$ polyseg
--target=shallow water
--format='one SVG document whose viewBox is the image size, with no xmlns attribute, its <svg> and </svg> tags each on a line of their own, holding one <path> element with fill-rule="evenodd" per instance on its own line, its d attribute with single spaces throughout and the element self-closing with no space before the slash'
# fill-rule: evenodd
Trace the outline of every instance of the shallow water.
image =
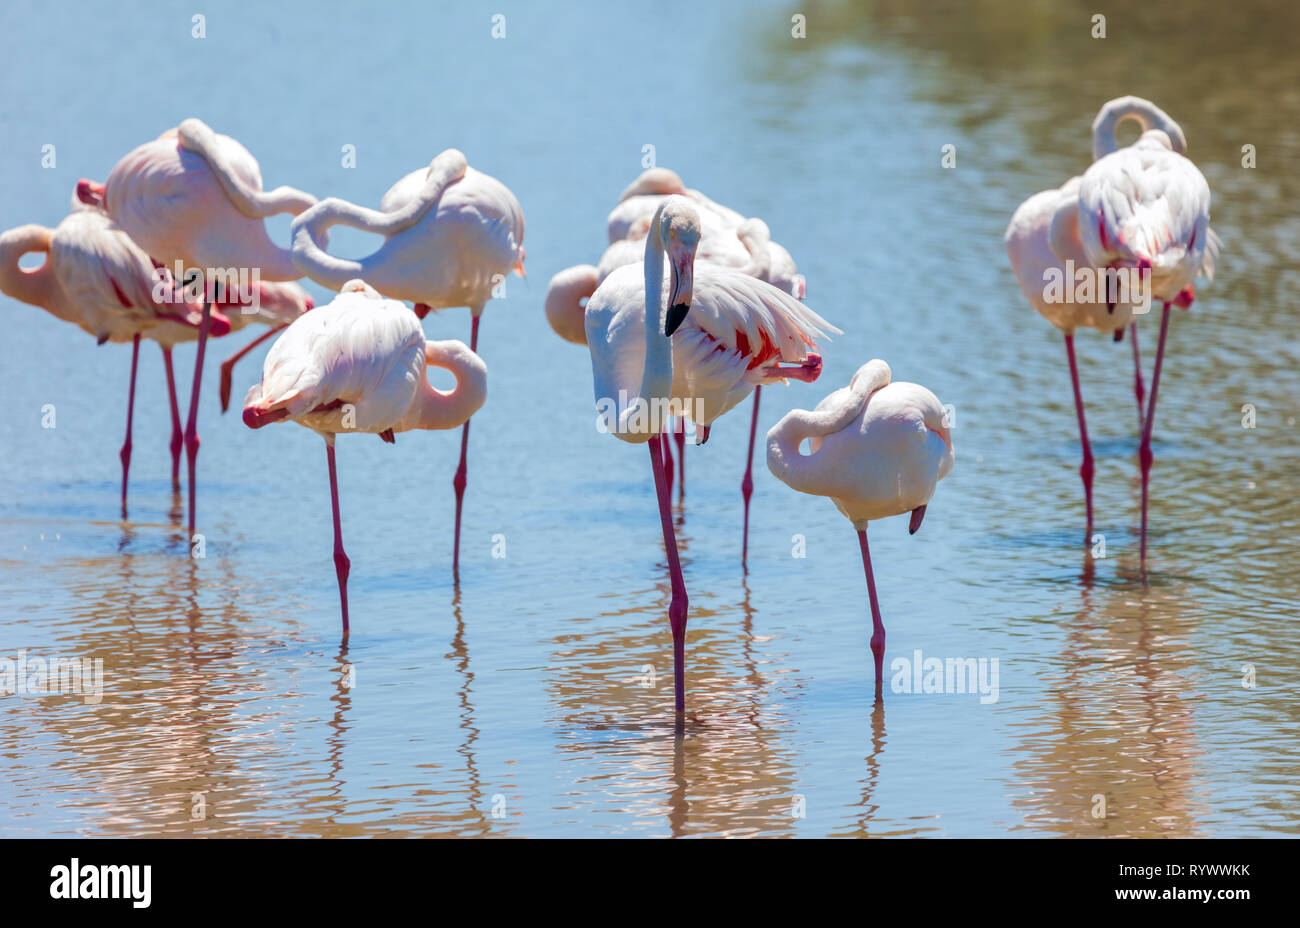
<svg viewBox="0 0 1300 928">
<path fill-rule="evenodd" d="M 786 6 L 672 4 L 665 12 L 505 6 L 507 37 L 493 41 L 489 11 L 282 4 L 252 20 L 229 4 L 207 4 L 206 39 L 191 39 L 190 7 L 100 14 L 7 3 L 2 13 L 0 227 L 59 220 L 78 176 L 101 177 L 128 149 L 193 114 L 243 141 L 260 160 L 264 179 L 373 205 L 394 180 L 450 144 L 515 190 L 527 214 L 528 275 L 486 311 L 480 345 L 490 370 L 490 399 L 473 424 L 460 590 L 449 578 L 456 433 L 404 433 L 395 445 L 345 436 L 338 453 L 354 634 L 341 648 L 322 443 L 303 428 L 249 429 L 217 408 L 215 366 L 232 348 L 215 341 L 203 390 L 199 512 L 207 557 L 187 558 L 181 501 L 170 492 L 166 403 L 157 349 L 142 349 L 129 522 L 116 518 L 128 354 L 5 297 L 0 383 L 10 413 L 0 418 L 0 654 L 103 659 L 104 697 L 0 696 L 0 835 L 1250 835 L 1296 833 L 1297 699 L 1297 327 L 1300 68 L 1293 9 L 1240 10 L 1230 23 L 1196 5 L 1110 17 L 1110 39 L 1091 39 L 1086 4 L 944 4 L 923 15 L 902 3 L 807 4 L 808 39 L 792 40 Z M 873 356 L 955 405 L 957 461 L 914 538 L 897 518 L 870 529 L 890 662 L 913 657 L 998 659 L 998 695 L 890 693 L 873 709 L 867 599 L 854 532 L 829 502 L 788 491 L 758 461 L 748 575 L 740 570 L 740 493 L 749 405 L 718 422 L 708 446 L 687 449 L 687 495 L 676 516 L 691 604 L 686 729 L 672 727 L 669 587 L 645 452 L 595 432 L 587 354 L 550 334 L 540 305 L 553 272 L 600 256 L 605 215 L 649 145 L 692 186 L 767 223 L 809 279 L 808 304 L 846 331 L 826 346 L 822 382 L 763 391 L 760 426 L 816 401 Z M 1088 559 L 1069 376 L 1059 335 L 1021 300 L 1000 236 L 1017 203 L 1087 166 L 1090 120 L 1101 101 L 1130 91 L 1154 99 L 1180 121 L 1214 193 L 1213 224 L 1226 242 L 1218 279 L 1172 322 L 1156 430 L 1150 577 L 1137 570 L 1138 473 L 1129 345 L 1080 336 L 1081 375 L 1097 457 L 1097 524 L 1107 556 Z M 430 337 L 468 337 L 468 312 L 454 309 L 425 320 Z M 67 55 L 71 22 L 94 23 L 94 39 Z M 265 348 L 236 373 L 236 401 L 255 379 Z M 334 249 L 359 256 L 375 243 L 339 231 Z M 57 146 L 57 167 L 40 168 L 42 145 Z M 957 146 L 957 168 L 940 168 L 944 144 Z M 1239 166 L 1246 143 L 1259 151 L 1256 170 Z M 1242 428 L 1242 404 L 1257 407 L 1257 429 Z M 339 167 L 345 144 L 356 145 L 356 169 Z M 55 405 L 57 427 L 41 428 L 43 405 Z M 1143 322 L 1148 369 L 1157 329 Z M 179 348 L 184 386 L 194 349 Z"/>
</svg>

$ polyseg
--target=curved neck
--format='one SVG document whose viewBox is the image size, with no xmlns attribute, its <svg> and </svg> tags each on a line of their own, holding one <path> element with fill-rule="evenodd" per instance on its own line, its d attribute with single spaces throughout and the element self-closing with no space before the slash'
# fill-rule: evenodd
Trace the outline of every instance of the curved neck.
<svg viewBox="0 0 1300 928">
<path fill-rule="evenodd" d="M 771 267 L 770 230 L 763 220 L 752 218 L 745 221 L 737 231 L 737 235 L 749 253 L 750 259 L 748 265 L 741 269 L 745 273 L 762 281 L 770 281 Z"/>
<path fill-rule="evenodd" d="M 645 288 L 644 321 L 645 355 L 642 379 L 637 394 L 620 413 L 618 432 L 623 433 L 630 431 L 629 418 L 650 424 L 644 432 L 648 438 L 659 431 L 660 422 L 655 419 L 661 413 L 653 408 L 655 399 L 668 399 L 672 388 L 673 370 L 671 339 L 664 335 L 663 279 L 665 256 L 660 227 L 662 202 L 654 214 L 646 241 L 644 264 Z"/>
<path fill-rule="evenodd" d="M 1180 127 L 1162 110 L 1149 101 L 1135 96 L 1128 96 L 1109 101 L 1100 110 L 1092 125 L 1094 161 L 1119 149 L 1116 133 L 1119 124 L 1128 119 L 1132 119 L 1138 123 L 1142 132 L 1152 129 L 1160 129 L 1170 136 L 1176 150 L 1182 150 L 1181 141 L 1183 137 Z"/>
<path fill-rule="evenodd" d="M 836 402 L 813 411 L 796 409 L 786 414 L 768 433 L 768 465 L 773 474 L 796 490 L 816 493 L 819 482 L 816 475 L 816 454 L 804 455 L 798 450 L 801 442 L 809 438 L 821 438 L 847 428 L 861 413 L 871 395 L 890 383 L 891 372 L 886 362 L 876 359 L 862 366 L 854 376 L 847 393 Z"/>
<path fill-rule="evenodd" d="M 487 391 L 487 371 L 485 363 L 462 342 L 455 340 L 426 342 L 425 357 L 427 365 L 450 371 L 456 379 L 456 386 L 450 391 L 438 391 L 423 377 L 417 387 L 417 395 L 410 411 L 401 426 L 401 430 L 412 429 L 438 430 L 454 428 L 464 424 L 485 402 Z"/>
<path fill-rule="evenodd" d="M 284 186 L 267 191 L 251 187 L 235 171 L 214 131 L 200 120 L 191 117 L 181 123 L 177 131 L 179 143 L 185 149 L 199 155 L 206 162 L 232 204 L 248 218 L 259 219 L 281 213 L 298 214 L 317 202 L 315 197 L 297 189 Z"/>
<path fill-rule="evenodd" d="M 53 233 L 50 229 L 36 225 L 25 225 L 0 234 L 0 290 L 14 298 L 46 309 L 61 319 L 74 321 L 60 311 L 62 301 L 58 299 L 59 288 L 48 253 Z M 47 255 L 44 263 L 35 269 L 25 270 L 18 263 L 24 255 L 41 251 Z"/>
</svg>

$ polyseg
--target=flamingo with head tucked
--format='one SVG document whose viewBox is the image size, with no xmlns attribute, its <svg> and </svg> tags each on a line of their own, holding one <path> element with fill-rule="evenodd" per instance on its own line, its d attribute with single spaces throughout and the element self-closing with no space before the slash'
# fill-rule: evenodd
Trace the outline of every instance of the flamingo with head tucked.
<svg viewBox="0 0 1300 928">
<path fill-rule="evenodd" d="M 294 262 L 307 277 L 335 290 L 351 278 L 362 278 L 388 298 L 411 301 L 421 319 L 431 309 L 468 306 L 472 315 L 470 349 L 476 352 L 480 319 L 487 302 L 512 270 L 523 276 L 524 217 L 518 199 L 499 180 L 470 168 L 460 150 L 446 149 L 427 166 L 403 177 L 385 194 L 377 211 L 334 198 L 325 199 L 296 218 L 292 227 Z M 376 253 L 357 261 L 328 255 L 322 244 L 325 230 L 338 223 L 384 236 L 386 240 Z M 466 485 L 469 419 L 463 425 L 460 460 L 453 482 L 456 501 L 452 575 L 458 579 L 461 516 Z"/>
<path fill-rule="evenodd" d="M 1150 270 L 1150 297 L 1163 303 L 1160 332 L 1139 453 L 1142 483 L 1140 561 L 1146 566 L 1149 477 L 1152 461 L 1151 438 L 1171 305 L 1188 308 L 1194 298 L 1193 283 L 1198 274 L 1212 281 L 1221 242 L 1209 226 L 1210 191 L 1206 179 L 1191 161 L 1176 151 L 1169 135 L 1161 129 L 1149 129 L 1133 145 L 1103 156 L 1086 171 L 1078 186 L 1077 199 L 1058 204 L 1052 227 L 1073 230 L 1072 245 L 1077 241 L 1093 268 L 1140 268 Z M 1053 236 L 1054 244 L 1065 233 Z"/>
<path fill-rule="evenodd" d="M 334 554 L 345 638 L 349 632 L 347 583 L 351 563 L 343 549 L 334 446 L 338 432 L 374 433 L 391 444 L 398 432 L 415 429 L 438 430 L 458 427 L 481 407 L 486 397 L 487 371 L 484 362 L 460 341 L 427 341 L 416 316 L 401 302 L 386 299 L 360 279 L 344 284 L 335 300 L 291 323 L 273 345 L 265 361 L 261 382 L 249 390 L 243 412 L 244 423 L 255 429 L 280 420 L 294 421 L 321 434 L 326 444 L 334 535 Z M 456 387 L 446 392 L 432 388 L 426 377 L 426 365 L 446 369 L 456 377 Z"/>
<path fill-rule="evenodd" d="M 182 439 L 171 354 L 174 344 L 197 339 L 202 320 L 201 302 L 188 302 L 166 268 L 155 268 L 150 258 L 101 210 L 86 206 L 73 198 L 73 212 L 52 229 L 37 225 L 21 226 L 0 235 L 0 290 L 18 299 L 42 307 L 56 317 L 77 325 L 100 342 L 131 342 L 133 346 L 125 441 L 118 455 L 122 464 L 122 513 L 126 515 L 136 377 L 140 337 L 150 338 L 162 347 L 173 430 L 171 445 L 173 487 L 179 489 L 179 456 Z M 311 306 L 310 298 L 295 284 L 262 283 L 257 315 L 234 313 L 228 317 L 217 308 L 209 324 L 213 337 L 223 335 L 254 319 L 292 318 Z M 46 261 L 38 267 L 27 271 L 18 264 L 23 255 L 43 252 Z"/>
<path fill-rule="evenodd" d="M 286 186 L 263 192 L 259 166 L 251 154 L 234 138 L 216 133 L 200 120 L 192 118 L 122 157 L 103 185 L 84 180 L 78 184 L 78 196 L 83 202 L 103 209 L 144 252 L 165 265 L 179 261 L 187 278 L 196 271 L 204 277 L 203 305 L 188 419 L 184 436 L 188 468 L 188 529 L 192 537 L 196 523 L 196 463 L 198 450 L 197 417 L 203 364 L 214 302 L 255 300 L 257 295 L 246 291 L 232 299 L 229 274 L 244 283 L 254 276 L 266 281 L 293 281 L 301 277 L 288 250 L 276 246 L 267 235 L 263 219 L 278 213 L 298 213 L 316 201 L 311 195 Z M 219 294 L 215 277 L 221 277 L 227 285 Z"/>
<path fill-rule="evenodd" d="M 1023 295 L 1035 309 L 1064 333 L 1083 454 L 1080 472 L 1085 491 L 1086 527 L 1085 542 L 1091 537 L 1093 521 L 1092 491 L 1094 463 L 1089 441 L 1074 348 L 1074 332 L 1080 328 L 1092 328 L 1121 338 L 1126 328 L 1131 332 L 1134 366 L 1134 390 L 1138 407 L 1140 428 L 1144 428 L 1144 395 L 1134 307 L 1139 305 L 1138 296 L 1121 289 L 1117 294 L 1102 293 L 1098 287 L 1095 302 L 1048 301 L 1046 285 L 1049 275 L 1055 274 L 1073 291 L 1073 281 L 1065 277 L 1068 260 L 1076 270 L 1093 270 L 1081 238 L 1077 218 L 1078 193 L 1083 177 L 1077 176 L 1055 189 L 1040 192 L 1029 198 L 1015 212 L 1003 237 L 1010 261 Z M 1176 151 L 1186 151 L 1186 141 L 1180 126 L 1154 103 L 1130 95 L 1105 103 L 1092 125 L 1094 157 L 1100 159 L 1119 150 L 1116 129 L 1124 120 L 1135 120 L 1145 131 L 1156 128 L 1166 133 Z"/>
<path fill-rule="evenodd" d="M 742 401 L 756 385 L 773 383 L 789 378 L 811 381 L 820 372 L 821 357 L 813 352 L 814 339 L 840 331 L 786 293 L 743 273 L 694 261 L 701 239 L 699 214 L 687 198 L 670 195 L 656 209 L 646 241 L 642 268 L 628 264 L 613 271 L 592 295 L 585 309 L 586 339 L 592 360 L 594 391 L 603 429 L 630 443 L 648 443 L 671 577 L 672 597 L 669 614 L 674 646 L 675 711 L 682 713 L 685 707 L 684 642 L 688 601 L 676 545 L 662 449 L 667 414 L 692 418 L 704 443 L 712 422 Z M 665 290 L 665 257 L 670 284 Z"/>
<path fill-rule="evenodd" d="M 814 411 L 792 410 L 767 433 L 768 467 L 776 477 L 800 492 L 830 497 L 840 512 L 849 518 L 858 534 L 873 621 L 871 644 L 875 665 L 875 690 L 877 701 L 881 697 L 885 631 L 880 615 L 867 538 L 868 522 L 910 512 L 909 533 L 917 532 L 939 481 L 953 469 L 954 448 L 944 408 L 932 391 L 913 383 L 891 382 L 891 370 L 884 361 L 876 359 L 859 368 L 848 387 L 837 390 L 821 401 Z M 807 438 L 811 453 L 803 456 L 798 447 Z"/>
<path fill-rule="evenodd" d="M 561 270 L 550 280 L 544 310 L 553 329 L 566 340 L 584 344 L 583 303 L 615 268 L 640 261 L 651 217 L 667 196 L 680 195 L 689 198 L 700 216 L 701 236 L 695 260 L 733 268 L 769 283 L 802 301 L 806 293 L 806 283 L 789 252 L 771 239 L 770 231 L 763 219 L 748 218 L 694 190 L 686 190 L 678 174 L 665 168 L 650 168 L 625 189 L 606 220 L 610 244 L 597 266 L 581 265 Z M 742 565 L 746 564 L 750 502 L 753 490 L 752 468 L 761 386 L 756 384 L 745 470 L 741 486 L 744 509 L 742 540 Z M 679 421 L 673 431 L 678 445 L 679 491 L 684 497 L 684 427 Z M 667 478 L 670 492 L 673 480 L 670 444 L 662 442 L 667 462 Z"/>
</svg>

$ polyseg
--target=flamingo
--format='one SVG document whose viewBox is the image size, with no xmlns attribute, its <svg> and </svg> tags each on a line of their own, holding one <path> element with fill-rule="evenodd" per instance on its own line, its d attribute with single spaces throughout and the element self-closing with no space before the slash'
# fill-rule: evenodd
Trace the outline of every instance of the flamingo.
<svg viewBox="0 0 1300 928">
<path fill-rule="evenodd" d="M 849 519 L 857 531 L 874 626 L 870 643 L 875 665 L 875 691 L 877 702 L 881 697 L 885 632 L 880 613 L 867 539 L 868 521 L 910 512 L 909 534 L 917 532 L 939 481 L 952 470 L 955 450 L 943 406 L 931 391 L 915 383 L 891 382 L 892 373 L 887 363 L 876 358 L 858 369 L 847 388 L 840 388 L 821 401 L 814 411 L 791 410 L 767 433 L 767 459 L 770 472 L 797 491 L 830 497 L 839 511 Z M 799 445 L 808 438 L 811 454 L 800 454 Z"/>
<path fill-rule="evenodd" d="M 1093 522 L 1092 487 L 1095 468 L 1088 435 L 1074 347 L 1074 332 L 1080 328 L 1092 328 L 1120 339 L 1126 328 L 1131 332 L 1134 366 L 1134 389 L 1139 415 L 1139 427 L 1143 429 L 1143 389 L 1134 302 L 1123 298 L 1110 301 L 1099 295 L 1095 303 L 1047 301 L 1045 286 L 1049 273 L 1056 272 L 1072 290 L 1074 284 L 1065 277 L 1068 260 L 1077 269 L 1092 268 L 1079 236 L 1075 209 L 1082 176 L 1075 176 L 1058 188 L 1041 192 L 1027 199 L 1014 213 L 1003 238 L 1011 265 L 1026 301 L 1064 334 L 1083 453 L 1080 475 L 1085 489 L 1086 528 L 1085 542 L 1091 537 Z M 1116 128 L 1128 118 L 1137 122 L 1144 132 L 1155 128 L 1164 131 L 1177 151 L 1186 151 L 1186 140 L 1180 126 L 1154 103 L 1132 95 L 1109 100 L 1099 111 L 1092 125 L 1093 158 L 1100 159 L 1119 150 Z"/>
<path fill-rule="evenodd" d="M 594 391 L 603 429 L 630 443 L 648 443 L 672 588 L 669 616 L 674 646 L 675 709 L 679 715 L 685 711 L 684 644 L 688 600 L 676 545 L 662 451 L 664 420 L 668 412 L 691 418 L 699 427 L 700 443 L 707 441 L 711 423 L 741 402 L 756 385 L 792 378 L 811 382 L 820 373 L 821 361 L 813 339 L 841 331 L 779 289 L 735 270 L 695 262 L 701 238 L 699 213 L 686 197 L 669 196 L 656 209 L 646 241 L 642 270 L 628 264 L 613 271 L 590 297 L 585 310 L 586 338 L 592 361 Z M 665 256 L 669 265 L 670 283 L 664 300 Z"/>
<path fill-rule="evenodd" d="M 187 424 L 184 435 L 188 469 L 188 529 L 192 538 L 196 524 L 196 463 L 199 444 L 197 417 L 203 365 L 216 293 L 211 276 L 234 275 L 246 281 L 250 270 L 266 281 L 294 281 L 301 277 L 288 251 L 275 245 L 266 234 L 263 219 L 276 213 L 298 213 L 317 201 L 311 195 L 287 186 L 263 192 L 259 164 L 241 144 L 229 136 L 217 134 L 203 122 L 193 117 L 128 153 L 116 164 L 103 185 L 82 179 L 77 188 L 80 201 L 104 210 L 151 258 L 164 263 L 180 262 L 187 276 L 196 269 L 205 276 L 204 297 Z"/>
<path fill-rule="evenodd" d="M 597 266 L 580 265 L 562 270 L 551 279 L 544 308 L 552 328 L 564 339 L 585 344 L 584 302 L 615 268 L 640 261 L 652 214 L 668 195 L 682 195 L 692 200 L 701 219 L 701 237 L 695 260 L 734 268 L 773 285 L 802 301 L 806 294 L 806 283 L 789 252 L 771 239 L 770 230 L 762 219 L 748 218 L 712 200 L 699 191 L 686 189 L 678 175 L 664 167 L 647 169 L 623 191 L 617 204 L 606 220 L 610 244 Z M 748 526 L 753 488 L 752 469 L 761 386 L 756 384 L 745 470 L 741 486 L 743 502 L 742 565 L 747 563 Z M 673 431 L 678 445 L 679 493 L 684 496 L 684 429 L 680 421 Z M 673 480 L 670 443 L 663 442 L 670 493 Z"/>
<path fill-rule="evenodd" d="M 292 226 L 293 259 L 304 275 L 334 290 L 354 277 L 364 279 L 386 297 L 413 302 L 421 319 L 432 309 L 468 306 L 472 315 L 470 350 L 476 352 L 481 314 L 493 292 L 511 270 L 524 277 L 524 217 L 518 200 L 501 181 L 468 167 L 464 154 L 455 149 L 446 149 L 426 167 L 407 174 L 384 195 L 378 211 L 329 197 L 297 217 Z M 328 254 L 319 240 L 327 228 L 339 223 L 385 236 L 386 240 L 377 252 L 357 262 Z M 460 459 L 453 483 L 456 501 L 452 576 L 459 580 L 459 547 L 463 501 L 467 480 L 467 452 L 469 419 L 463 423 Z"/>
<path fill-rule="evenodd" d="M 418 319 L 403 303 L 385 298 L 360 279 L 345 283 L 333 301 L 295 320 L 274 343 L 264 363 L 262 381 L 249 389 L 242 416 L 247 426 L 256 429 L 281 420 L 294 421 L 321 434 L 326 444 L 334 535 L 334 557 L 340 597 L 344 638 L 350 633 L 347 589 L 350 561 L 343 548 L 334 446 L 338 432 L 376 433 L 384 442 L 395 443 L 395 433 L 415 429 L 452 429 L 466 422 L 486 399 L 487 372 L 485 363 L 461 341 L 426 341 Z M 449 370 L 456 379 L 455 389 L 445 392 L 434 389 L 426 380 L 426 364 Z"/>
<path fill-rule="evenodd" d="M 1150 297 L 1163 303 L 1161 325 L 1139 453 L 1142 480 L 1140 562 L 1146 567 L 1149 479 L 1153 459 L 1151 441 L 1159 382 L 1172 304 L 1187 309 L 1194 299 L 1193 281 L 1200 275 L 1212 282 L 1221 241 L 1209 227 L 1210 189 L 1203 175 L 1190 160 L 1175 150 L 1170 136 L 1160 128 L 1145 131 L 1134 145 L 1109 153 L 1095 162 L 1082 176 L 1075 201 L 1058 204 L 1053 224 L 1053 244 L 1067 235 L 1076 237 L 1093 268 L 1137 267 L 1150 269 Z"/>
<path fill-rule="evenodd" d="M 0 234 L 0 292 L 45 309 L 55 317 L 73 323 L 96 338 L 98 342 L 133 343 L 125 441 L 118 454 L 122 464 L 122 515 L 126 518 L 134 402 L 140 337 L 158 342 L 163 352 L 173 430 L 171 446 L 173 487 L 179 489 L 179 454 L 182 440 L 171 355 L 174 344 L 197 339 L 202 320 L 201 304 L 186 302 L 166 268 L 155 268 L 150 258 L 103 211 L 86 206 L 73 197 L 73 210 L 54 230 L 38 225 L 25 225 Z M 255 318 L 279 318 L 310 309 L 311 300 L 297 285 L 262 283 L 258 315 L 240 313 L 229 316 L 214 310 L 210 327 L 212 336 L 222 336 Z M 31 271 L 21 268 L 18 261 L 27 253 L 44 253 L 45 263 Z"/>
</svg>

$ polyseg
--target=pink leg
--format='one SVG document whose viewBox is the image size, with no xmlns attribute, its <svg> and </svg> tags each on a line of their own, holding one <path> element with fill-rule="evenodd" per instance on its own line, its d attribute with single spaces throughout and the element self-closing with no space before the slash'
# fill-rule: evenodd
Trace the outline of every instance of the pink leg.
<svg viewBox="0 0 1300 928">
<path fill-rule="evenodd" d="M 870 557 L 866 529 L 857 531 L 867 583 L 873 623 L 873 633 L 869 643 L 874 657 L 875 671 L 875 696 L 878 703 L 882 697 L 882 682 L 883 660 L 885 648 L 885 630 L 882 623 Z"/>
<path fill-rule="evenodd" d="M 220 386 L 219 390 L 221 410 L 224 414 L 228 409 L 232 385 L 233 366 L 241 359 L 258 346 L 287 327 L 287 324 L 273 327 L 255 339 L 220 365 Z"/>
<path fill-rule="evenodd" d="M 684 648 L 688 601 L 682 573 L 671 515 L 671 505 L 660 444 L 666 444 L 666 438 L 657 434 L 648 442 L 660 513 L 665 547 L 670 568 L 672 595 L 669 614 L 674 646 L 675 711 L 680 717 L 685 711 Z"/>
<path fill-rule="evenodd" d="M 1170 316 L 1170 303 L 1164 303 L 1156 357 L 1152 378 L 1150 397 L 1139 453 L 1142 482 L 1140 560 L 1144 568 L 1146 560 L 1148 512 L 1149 476 L 1153 459 L 1151 441 L 1159 382 Z"/>
<path fill-rule="evenodd" d="M 1084 483 L 1087 526 L 1085 536 L 1085 544 L 1091 538 L 1093 522 L 1092 489 L 1094 470 L 1094 462 L 1088 437 L 1083 403 L 1078 375 L 1072 334 L 1065 334 L 1065 338 L 1077 415 L 1083 451 L 1083 461 L 1079 472 Z"/>
<path fill-rule="evenodd" d="M 1135 375 L 1135 394 L 1138 410 L 1140 433 L 1144 428 L 1144 404 L 1145 392 L 1140 363 L 1140 357 L 1137 322 L 1133 321 L 1130 326 Z"/>
<path fill-rule="evenodd" d="M 347 589 L 347 582 L 350 570 L 350 561 L 345 552 L 342 544 L 340 512 L 337 481 L 335 451 L 332 435 L 326 439 L 334 535 L 334 558 L 341 602 L 343 633 L 345 640 L 349 634 L 349 619 Z"/>
<path fill-rule="evenodd" d="M 678 485 L 679 491 L 679 501 L 684 499 L 684 473 L 685 423 L 683 418 L 678 417 L 676 422 L 674 434 L 677 447 L 679 475 Z"/>
<path fill-rule="evenodd" d="M 125 520 L 127 513 L 127 496 L 128 478 L 132 447 L 133 412 L 138 362 L 140 336 L 137 332 L 133 339 L 133 349 L 128 402 L 126 433 L 124 443 L 120 450 L 119 456 L 122 464 L 122 481 L 121 498 L 122 516 Z"/>
<path fill-rule="evenodd" d="M 456 499 L 453 562 L 453 578 L 458 581 L 459 577 L 459 547 L 464 493 L 467 485 L 467 447 L 470 422 L 468 419 L 463 426 L 461 449 L 459 463 L 453 482 Z M 476 314 L 472 318 L 471 350 L 477 352 L 477 342 L 481 317 Z"/>
<path fill-rule="evenodd" d="M 670 442 L 666 439 L 661 442 L 662 456 L 665 472 L 667 491 L 670 502 L 671 500 L 675 477 L 674 461 Z"/>
<path fill-rule="evenodd" d="M 741 487 L 744 506 L 744 514 L 742 544 L 742 567 L 747 567 L 747 550 L 750 500 L 753 492 L 752 465 L 758 418 L 761 386 L 756 386 L 754 392 L 754 402 L 748 448 L 746 468 Z"/>
<path fill-rule="evenodd" d="M 172 479 L 173 491 L 178 491 L 180 487 L 179 473 L 180 453 L 183 440 L 175 383 L 172 355 L 172 349 L 168 347 L 162 349 L 168 389 L 172 427 L 172 434 L 170 444 L 170 449 L 172 461 Z"/>
<path fill-rule="evenodd" d="M 197 433 L 197 422 L 202 373 L 207 338 L 210 326 L 211 312 L 210 302 L 205 299 L 204 304 L 197 348 L 190 405 L 184 439 L 186 448 L 188 471 L 188 529 L 191 542 L 195 531 L 196 519 L 196 460 L 200 442 Z"/>
</svg>

